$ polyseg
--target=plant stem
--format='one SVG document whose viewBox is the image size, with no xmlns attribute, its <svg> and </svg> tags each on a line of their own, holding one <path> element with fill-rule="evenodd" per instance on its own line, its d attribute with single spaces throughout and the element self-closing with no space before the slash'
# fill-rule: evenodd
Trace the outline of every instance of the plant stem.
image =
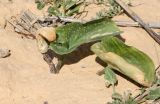
<svg viewBox="0 0 160 104">
<path fill-rule="evenodd" d="M 116 93 L 115 89 L 115 85 L 113 84 L 112 83 L 113 93 Z"/>
<path fill-rule="evenodd" d="M 43 58 L 49 66 L 50 67 L 50 71 L 51 73 L 55 73 L 56 75 L 57 71 L 55 65 L 52 61 L 53 58 L 50 56 L 49 52 L 43 54 Z"/>
<path fill-rule="evenodd" d="M 60 70 L 63 65 L 63 61 L 64 57 L 62 56 L 61 55 L 58 59 L 58 62 L 56 66 L 57 73 L 59 73 Z"/>
</svg>

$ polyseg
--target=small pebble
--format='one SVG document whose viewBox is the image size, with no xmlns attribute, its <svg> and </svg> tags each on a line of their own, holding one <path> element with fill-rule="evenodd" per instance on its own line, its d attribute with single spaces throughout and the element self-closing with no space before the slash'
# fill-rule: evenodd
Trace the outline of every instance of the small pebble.
<svg viewBox="0 0 160 104">
<path fill-rule="evenodd" d="M 44 104 L 48 104 L 47 100 L 46 102 L 45 100 Z"/>
<path fill-rule="evenodd" d="M 4 58 L 10 55 L 10 50 L 8 49 L 0 49 L 0 58 Z"/>
<path fill-rule="evenodd" d="M 86 68 L 86 66 L 81 66 L 81 68 Z"/>
</svg>

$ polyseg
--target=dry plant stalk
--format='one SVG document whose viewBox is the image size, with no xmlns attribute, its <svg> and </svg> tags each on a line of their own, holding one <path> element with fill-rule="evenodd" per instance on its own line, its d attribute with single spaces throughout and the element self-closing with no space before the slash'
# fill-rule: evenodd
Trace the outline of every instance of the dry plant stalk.
<svg viewBox="0 0 160 104">
<path fill-rule="evenodd" d="M 140 17 L 127 6 L 123 1 L 119 0 L 115 0 L 125 11 L 130 17 L 141 25 L 146 31 L 147 32 L 148 32 L 151 37 L 159 44 L 160 44 L 160 36 L 151 29 Z"/>
</svg>

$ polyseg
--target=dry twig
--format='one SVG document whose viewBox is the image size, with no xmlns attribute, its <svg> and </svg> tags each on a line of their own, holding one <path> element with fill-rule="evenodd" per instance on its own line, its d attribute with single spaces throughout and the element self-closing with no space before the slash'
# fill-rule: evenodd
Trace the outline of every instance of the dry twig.
<svg viewBox="0 0 160 104">
<path fill-rule="evenodd" d="M 147 32 L 148 32 L 151 37 L 159 44 L 160 44 L 160 36 L 158 35 L 156 34 L 158 33 L 156 33 L 144 22 L 143 21 L 140 17 L 127 6 L 123 1 L 119 0 L 115 0 L 124 10 L 130 17 L 141 25 L 146 31 Z"/>
<path fill-rule="evenodd" d="M 115 22 L 118 26 L 127 27 L 141 27 L 141 26 L 138 22 L 126 21 L 115 21 Z M 160 23 L 154 22 L 148 22 L 150 23 L 145 23 L 151 28 L 157 29 L 160 28 Z"/>
</svg>

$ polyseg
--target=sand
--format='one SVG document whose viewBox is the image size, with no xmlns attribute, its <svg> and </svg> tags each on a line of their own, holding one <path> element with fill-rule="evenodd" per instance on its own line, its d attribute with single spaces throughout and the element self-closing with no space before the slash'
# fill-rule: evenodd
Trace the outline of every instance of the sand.
<svg viewBox="0 0 160 104">
<path fill-rule="evenodd" d="M 94 54 L 80 55 L 80 52 L 74 56 L 67 59 L 72 63 L 64 65 L 59 74 L 55 75 L 50 73 L 48 66 L 44 61 L 41 54 L 39 53 L 37 48 L 36 41 L 31 39 L 24 38 L 19 34 L 15 33 L 12 26 L 8 24 L 7 25 L 6 29 L 3 29 L 5 22 L 4 18 L 8 18 L 11 16 L 16 16 L 22 10 L 30 9 L 32 11 L 37 14 L 42 14 L 46 11 L 37 11 L 35 3 L 34 5 L 34 0 L 12 0 L 12 3 L 7 0 L 0 0 L 0 48 L 7 48 L 11 50 L 11 56 L 6 58 L 0 59 L 0 104 L 44 104 L 44 102 L 48 102 L 48 104 L 104 104 L 111 99 L 112 89 L 105 87 L 105 82 L 103 77 L 96 74 L 99 71 L 104 67 L 95 61 L 96 57 Z M 123 32 L 122 37 L 126 39 L 126 44 L 131 45 L 141 50 L 150 56 L 153 60 L 157 67 L 160 63 L 159 59 L 160 55 L 160 47 L 156 43 L 143 29 L 130 27 L 120 28 Z M 159 0 L 133 0 L 133 3 L 137 4 L 141 3 L 143 4 L 132 8 L 140 17 L 147 22 L 149 21 L 158 22 L 160 21 L 160 13 L 157 11 L 160 10 L 160 6 L 158 5 L 160 2 Z M 131 90 L 133 92 L 138 88 L 136 85 L 124 78 L 118 75 L 117 76 L 119 81 L 116 89 L 120 94 L 127 90 Z M 124 14 L 113 19 L 120 20 L 130 20 L 130 19 Z M 88 10 L 92 11 L 90 15 L 93 15 L 93 7 L 89 7 Z M 81 57 L 77 61 L 77 56 Z M 76 60 L 76 63 L 71 61 Z M 82 57 L 81 56 L 86 56 Z"/>
</svg>

